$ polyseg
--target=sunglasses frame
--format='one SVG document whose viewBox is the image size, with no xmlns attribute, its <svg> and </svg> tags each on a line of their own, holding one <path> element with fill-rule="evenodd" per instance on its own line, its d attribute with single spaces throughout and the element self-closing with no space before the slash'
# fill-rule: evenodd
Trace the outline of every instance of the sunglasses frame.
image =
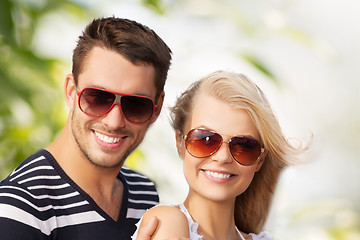
<svg viewBox="0 0 360 240">
<path fill-rule="evenodd" d="M 257 163 L 261 158 L 265 151 L 265 148 L 261 146 L 261 144 L 257 139 L 250 138 L 243 136 L 237 136 L 231 137 L 229 141 L 225 141 L 222 135 L 214 131 L 203 129 L 196 128 L 188 131 L 189 132 L 185 135 L 183 135 L 183 138 L 185 142 L 185 147 L 188 153 L 192 156 L 198 158 L 206 158 L 211 156 L 217 152 L 221 147 L 224 142 L 229 144 L 228 149 L 228 150 L 230 154 L 233 159 L 234 160 L 241 165 L 246 166 L 251 166 Z M 189 151 L 186 142 L 187 138 L 189 133 L 194 131 L 195 130 L 200 130 L 205 131 L 219 135 L 221 138 L 221 142 L 217 148 L 210 154 L 202 157 L 196 156 Z M 260 154 L 254 162 L 250 164 L 244 164 L 235 159 L 235 158 L 232 153 L 230 147 L 230 143 L 234 137 L 235 138 L 237 137 L 244 138 L 258 141 L 261 148 L 260 149 Z"/>
<path fill-rule="evenodd" d="M 78 101 L 78 106 L 81 111 L 85 114 L 91 117 L 100 117 L 105 115 L 109 112 L 110 112 L 112 108 L 116 105 L 118 105 L 120 109 L 122 116 L 128 121 L 135 124 L 144 124 L 150 122 L 153 117 L 157 109 L 158 105 L 155 104 L 152 98 L 146 96 L 140 95 L 127 94 L 115 92 L 95 87 L 85 87 L 81 91 L 75 90 L 77 91 Z M 115 99 L 109 109 L 104 112 L 105 113 L 99 114 L 97 115 L 88 113 L 83 110 L 80 104 L 80 101 L 82 93 L 87 89 L 91 89 L 100 91 L 110 93 L 115 95 Z M 150 117 L 147 121 L 141 122 L 134 122 L 127 118 L 123 111 L 121 104 L 121 97 L 126 96 L 143 98 L 151 100 L 152 104 L 152 113 Z"/>
</svg>

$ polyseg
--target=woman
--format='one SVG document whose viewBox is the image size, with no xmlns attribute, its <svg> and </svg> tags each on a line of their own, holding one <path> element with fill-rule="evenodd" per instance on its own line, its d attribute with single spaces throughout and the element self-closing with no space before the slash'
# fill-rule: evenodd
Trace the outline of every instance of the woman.
<svg viewBox="0 0 360 240">
<path fill-rule="evenodd" d="M 152 239 L 165 239 L 175 236 L 196 239 L 216 239 L 220 240 L 229 239 L 259 239 L 266 240 L 272 238 L 262 231 L 268 215 L 270 205 L 281 170 L 289 164 L 291 159 L 301 151 L 290 144 L 282 132 L 277 119 L 263 93 L 253 82 L 243 75 L 229 72 L 218 71 L 211 74 L 190 86 L 178 99 L 171 111 L 172 124 L 176 133 L 176 144 L 179 156 L 184 160 L 184 174 L 189 185 L 189 191 L 184 203 L 177 206 L 156 206 L 145 213 L 141 224 L 146 224 L 153 215 L 159 219 L 159 224 Z"/>
</svg>

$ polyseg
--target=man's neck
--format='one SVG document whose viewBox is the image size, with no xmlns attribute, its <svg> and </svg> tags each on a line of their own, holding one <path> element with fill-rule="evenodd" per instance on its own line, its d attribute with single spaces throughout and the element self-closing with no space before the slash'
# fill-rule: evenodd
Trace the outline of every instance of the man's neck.
<svg viewBox="0 0 360 240">
<path fill-rule="evenodd" d="M 121 167 L 116 168 L 105 168 L 94 165 L 88 160 L 78 147 L 72 136 L 65 128 L 57 139 L 46 148 L 54 157 L 58 163 L 68 176 L 83 190 L 113 219 L 117 220 L 120 211 L 124 187 L 121 181 L 117 177 Z"/>
</svg>

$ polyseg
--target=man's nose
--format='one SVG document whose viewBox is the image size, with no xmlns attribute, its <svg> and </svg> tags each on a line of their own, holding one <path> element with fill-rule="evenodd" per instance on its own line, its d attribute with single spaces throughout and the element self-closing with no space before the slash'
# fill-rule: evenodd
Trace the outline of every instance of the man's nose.
<svg viewBox="0 0 360 240">
<path fill-rule="evenodd" d="M 110 129 L 116 129 L 123 128 L 125 125 L 126 118 L 124 116 L 121 109 L 120 105 L 117 103 L 112 107 L 108 113 L 103 116 L 102 122 L 107 125 Z"/>
</svg>

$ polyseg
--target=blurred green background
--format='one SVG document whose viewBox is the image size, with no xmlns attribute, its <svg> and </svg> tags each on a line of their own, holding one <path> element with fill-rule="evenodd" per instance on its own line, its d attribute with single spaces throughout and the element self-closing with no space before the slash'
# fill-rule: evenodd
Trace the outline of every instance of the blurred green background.
<svg viewBox="0 0 360 240">
<path fill-rule="evenodd" d="M 210 72 L 221 69 L 243 72 L 256 81 L 267 95 L 274 108 L 285 131 L 291 137 L 299 137 L 306 141 L 311 133 L 315 135 L 311 150 L 303 157 L 309 162 L 292 167 L 285 171 L 280 181 L 274 204 L 266 229 L 277 239 L 349 239 L 353 240 L 360 239 L 360 178 L 358 172 L 360 168 L 359 156 L 360 152 L 360 87 L 359 74 L 360 50 L 359 45 L 360 33 L 358 29 L 360 4 L 357 0 L 313 0 L 256 0 L 252 1 L 230 0 L 162 0 L 90 0 L 0 0 L 0 180 L 9 174 L 18 164 L 35 151 L 48 145 L 57 135 L 66 121 L 67 109 L 63 95 L 63 82 L 65 75 L 71 71 L 71 56 L 78 36 L 89 21 L 96 17 L 113 15 L 137 20 L 155 30 L 168 44 L 173 51 L 173 62 L 165 89 L 166 95 L 165 107 L 158 121 L 151 127 L 143 144 L 131 156 L 126 164 L 143 172 L 155 180 L 163 203 L 178 203 L 186 197 L 187 186 L 182 174 L 182 164 L 176 153 L 172 130 L 169 124 L 167 107 L 172 105 L 177 95 L 196 79 Z"/>
</svg>

